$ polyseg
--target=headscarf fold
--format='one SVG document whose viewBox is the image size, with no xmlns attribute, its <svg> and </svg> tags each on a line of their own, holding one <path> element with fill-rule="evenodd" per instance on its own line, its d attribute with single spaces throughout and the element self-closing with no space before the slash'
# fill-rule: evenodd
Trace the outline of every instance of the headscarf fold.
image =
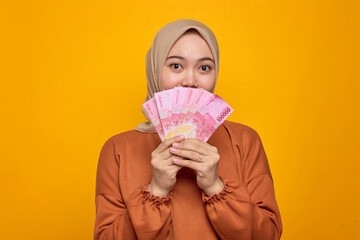
<svg viewBox="0 0 360 240">
<path fill-rule="evenodd" d="M 188 29 L 196 29 L 207 43 L 211 51 L 215 61 L 216 79 L 217 79 L 219 68 L 219 52 L 217 40 L 213 32 L 204 24 L 198 21 L 190 19 L 181 19 L 169 23 L 160 29 L 155 36 L 151 47 L 148 51 L 146 57 L 147 92 L 147 96 L 144 103 L 152 98 L 156 92 L 160 92 L 159 84 L 160 82 L 160 74 L 166 58 L 176 40 L 182 36 Z M 143 106 L 142 107 L 142 111 L 148 121 L 149 122 L 144 122 L 138 125 L 135 129 L 141 132 L 154 133 L 156 132 L 155 128 L 152 123 L 151 120 Z M 211 92 L 214 92 L 216 81 L 215 82 L 214 87 Z"/>
</svg>

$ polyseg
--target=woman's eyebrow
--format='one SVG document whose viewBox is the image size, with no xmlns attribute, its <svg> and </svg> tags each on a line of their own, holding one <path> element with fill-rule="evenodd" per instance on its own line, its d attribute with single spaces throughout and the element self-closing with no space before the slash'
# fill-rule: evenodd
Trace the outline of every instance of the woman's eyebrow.
<svg viewBox="0 0 360 240">
<path fill-rule="evenodd" d="M 170 56 L 165 60 L 167 61 L 169 59 L 173 58 L 177 58 L 182 60 L 186 60 L 186 58 L 179 56 Z M 197 60 L 200 61 L 209 60 L 213 62 L 215 61 L 211 58 L 209 57 L 204 57 Z"/>
</svg>

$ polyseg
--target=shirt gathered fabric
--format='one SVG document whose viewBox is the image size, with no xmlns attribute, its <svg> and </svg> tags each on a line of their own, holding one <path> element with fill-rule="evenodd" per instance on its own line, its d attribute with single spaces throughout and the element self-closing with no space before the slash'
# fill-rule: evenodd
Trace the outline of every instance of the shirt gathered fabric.
<svg viewBox="0 0 360 240">
<path fill-rule="evenodd" d="M 117 134 L 109 138 L 102 147 L 98 163 L 96 183 L 96 217 L 94 231 L 94 240 L 113 240 L 117 239 L 136 240 L 160 239 L 173 240 L 210 240 L 214 239 L 233 240 L 269 240 L 280 239 L 282 232 L 282 222 L 275 196 L 273 181 L 268 161 L 259 135 L 255 130 L 245 125 L 226 120 L 223 124 L 219 126 L 206 143 L 216 147 L 220 156 L 218 171 L 219 176 L 224 184 L 224 188 L 220 193 L 208 196 L 197 186 L 195 172 L 189 168 L 183 168 L 178 172 L 175 186 L 166 198 L 152 195 L 147 189 L 152 177 L 151 154 L 161 142 L 157 133 L 145 133 L 133 130 Z"/>
</svg>

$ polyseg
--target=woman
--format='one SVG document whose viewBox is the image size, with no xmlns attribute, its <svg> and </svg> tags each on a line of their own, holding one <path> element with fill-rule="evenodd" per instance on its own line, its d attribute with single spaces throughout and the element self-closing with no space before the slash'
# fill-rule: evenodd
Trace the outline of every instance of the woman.
<svg viewBox="0 0 360 240">
<path fill-rule="evenodd" d="M 255 130 L 242 124 L 226 121 L 219 126 L 207 142 L 191 138 L 185 139 L 178 136 L 161 141 L 143 108 L 142 110 L 149 122 L 140 124 L 136 129 L 112 136 L 106 141 L 101 150 L 98 165 L 96 184 L 96 217 L 94 233 L 94 239 L 223 239 L 236 240 L 254 239 L 258 240 L 279 239 L 282 233 L 282 223 L 275 197 L 272 176 L 262 143 L 259 136 Z M 148 89 L 147 101 L 157 92 L 178 86 L 196 88 L 203 88 L 213 93 L 219 69 L 219 53 L 216 39 L 212 31 L 206 25 L 194 20 L 184 19 L 172 22 L 163 27 L 156 35 L 146 58 Z"/>
</svg>

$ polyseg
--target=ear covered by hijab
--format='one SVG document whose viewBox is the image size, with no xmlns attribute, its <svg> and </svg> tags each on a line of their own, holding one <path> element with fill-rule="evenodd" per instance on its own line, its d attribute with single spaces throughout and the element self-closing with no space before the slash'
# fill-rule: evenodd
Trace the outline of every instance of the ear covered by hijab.
<svg viewBox="0 0 360 240">
<path fill-rule="evenodd" d="M 166 58 L 176 40 L 182 36 L 188 29 L 196 29 L 207 43 L 213 55 L 215 63 L 216 77 L 218 76 L 219 66 L 219 53 L 218 44 L 214 34 L 206 25 L 198 21 L 190 19 L 181 19 L 169 23 L 160 29 L 155 36 L 152 46 L 148 51 L 146 57 L 147 92 L 148 90 L 147 96 L 144 102 L 145 102 L 152 98 L 156 92 L 160 92 L 159 84 L 160 82 L 160 74 Z M 137 131 L 149 133 L 155 133 L 156 131 L 152 123 L 143 106 L 142 107 L 142 111 L 148 121 L 140 124 L 135 128 Z M 214 92 L 215 85 L 211 92 Z"/>
</svg>

